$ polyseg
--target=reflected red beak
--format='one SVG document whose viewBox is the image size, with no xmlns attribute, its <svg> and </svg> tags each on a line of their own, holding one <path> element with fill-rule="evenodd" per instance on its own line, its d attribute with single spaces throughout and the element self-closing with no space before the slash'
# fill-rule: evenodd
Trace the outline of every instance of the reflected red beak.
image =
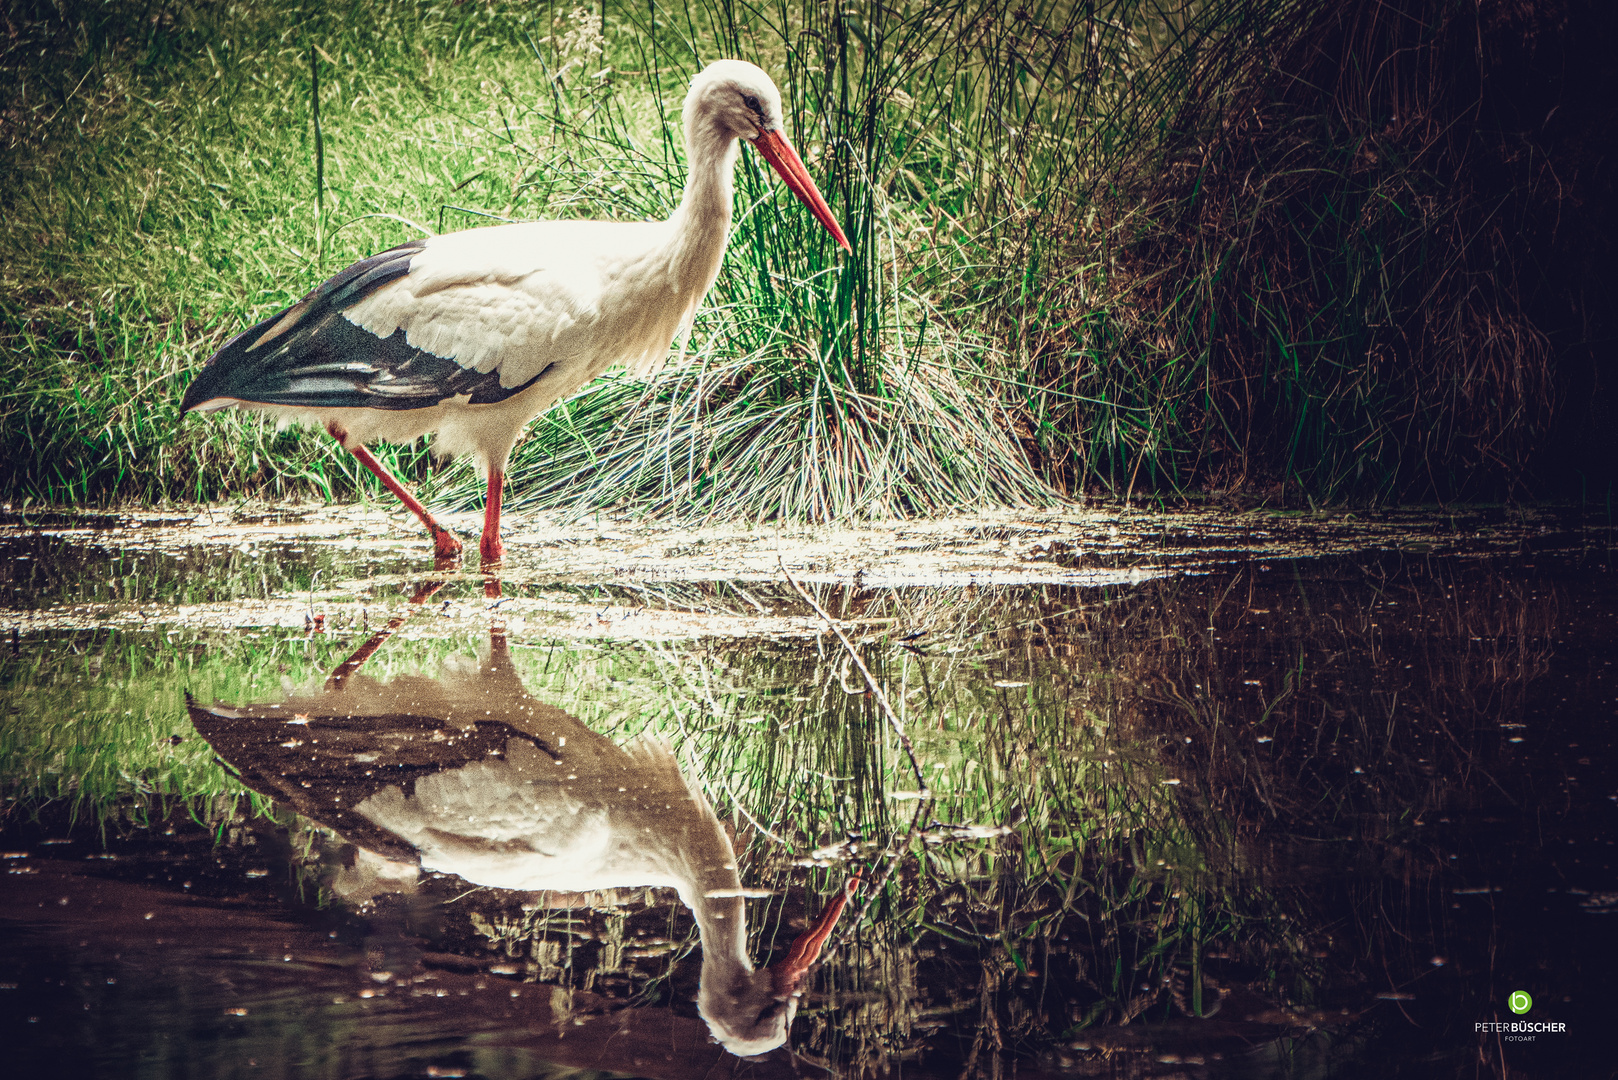
<svg viewBox="0 0 1618 1080">
<path fill-rule="evenodd" d="M 795 149 L 781 131 L 777 130 L 761 133 L 752 144 L 781 177 L 791 191 L 833 236 L 844 250 L 851 252 L 851 246 Z"/>
<path fill-rule="evenodd" d="M 857 872 L 847 883 L 843 890 L 823 912 L 816 924 L 795 940 L 785 958 L 770 966 L 776 998 L 784 999 L 794 996 L 800 991 L 805 976 L 818 959 L 848 901 L 861 882 L 861 877 Z"/>
</svg>

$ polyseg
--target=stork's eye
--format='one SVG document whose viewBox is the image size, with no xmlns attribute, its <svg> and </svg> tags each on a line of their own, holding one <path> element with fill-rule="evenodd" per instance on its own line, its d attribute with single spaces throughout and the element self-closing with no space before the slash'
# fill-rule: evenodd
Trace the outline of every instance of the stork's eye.
<svg viewBox="0 0 1618 1080">
<path fill-rule="evenodd" d="M 763 114 L 762 106 L 758 98 L 752 95 L 743 95 L 742 99 L 745 106 L 761 118 Z"/>
</svg>

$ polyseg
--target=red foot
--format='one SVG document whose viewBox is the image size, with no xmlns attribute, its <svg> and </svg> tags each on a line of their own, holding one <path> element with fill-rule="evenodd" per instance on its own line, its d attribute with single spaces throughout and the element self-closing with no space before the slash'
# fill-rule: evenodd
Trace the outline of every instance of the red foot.
<svg viewBox="0 0 1618 1080">
<path fill-rule="evenodd" d="M 462 543 L 440 525 L 433 533 L 435 559 L 440 562 L 454 562 L 460 558 L 462 551 Z"/>
</svg>

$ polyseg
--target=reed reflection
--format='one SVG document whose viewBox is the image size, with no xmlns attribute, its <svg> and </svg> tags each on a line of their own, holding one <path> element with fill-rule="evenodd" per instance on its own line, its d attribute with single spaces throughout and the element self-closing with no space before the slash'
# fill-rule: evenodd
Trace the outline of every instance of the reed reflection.
<svg viewBox="0 0 1618 1080">
<path fill-rule="evenodd" d="M 436 674 L 374 679 L 360 669 L 404 620 L 397 618 L 337 667 L 321 690 L 273 704 L 187 706 L 196 729 L 249 786 L 333 830 L 357 848 L 357 856 L 333 884 L 351 900 L 412 888 L 420 871 L 438 871 L 495 889 L 576 892 L 645 886 L 674 888 L 695 919 L 703 948 L 698 1010 L 719 1043 L 740 1057 L 762 1054 L 785 1044 L 807 971 L 814 965 L 853 888 L 853 881 L 778 963 L 757 971 L 748 955 L 744 893 L 733 846 L 695 779 L 683 773 L 668 744 L 647 738 L 617 745 L 565 712 L 530 696 L 512 665 L 505 634 L 495 626 L 480 657 L 448 659 Z M 422 604 L 439 588 L 430 582 L 411 599 Z"/>
</svg>

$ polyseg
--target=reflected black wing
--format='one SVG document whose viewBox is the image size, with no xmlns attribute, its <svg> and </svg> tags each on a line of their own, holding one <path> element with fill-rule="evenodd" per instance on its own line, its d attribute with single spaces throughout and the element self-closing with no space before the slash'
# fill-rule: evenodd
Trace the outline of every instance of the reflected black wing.
<svg viewBox="0 0 1618 1080">
<path fill-rule="evenodd" d="M 409 796 L 420 778 L 480 761 L 503 758 L 510 739 L 524 741 L 555 760 L 556 752 L 547 744 L 501 721 L 481 720 L 464 729 L 432 717 L 402 713 L 366 716 L 303 714 L 275 705 L 203 706 L 186 696 L 187 711 L 197 731 L 248 788 L 279 801 L 355 843 L 395 859 L 415 859 L 416 848 L 352 809 L 384 788 L 399 787 Z"/>
</svg>

